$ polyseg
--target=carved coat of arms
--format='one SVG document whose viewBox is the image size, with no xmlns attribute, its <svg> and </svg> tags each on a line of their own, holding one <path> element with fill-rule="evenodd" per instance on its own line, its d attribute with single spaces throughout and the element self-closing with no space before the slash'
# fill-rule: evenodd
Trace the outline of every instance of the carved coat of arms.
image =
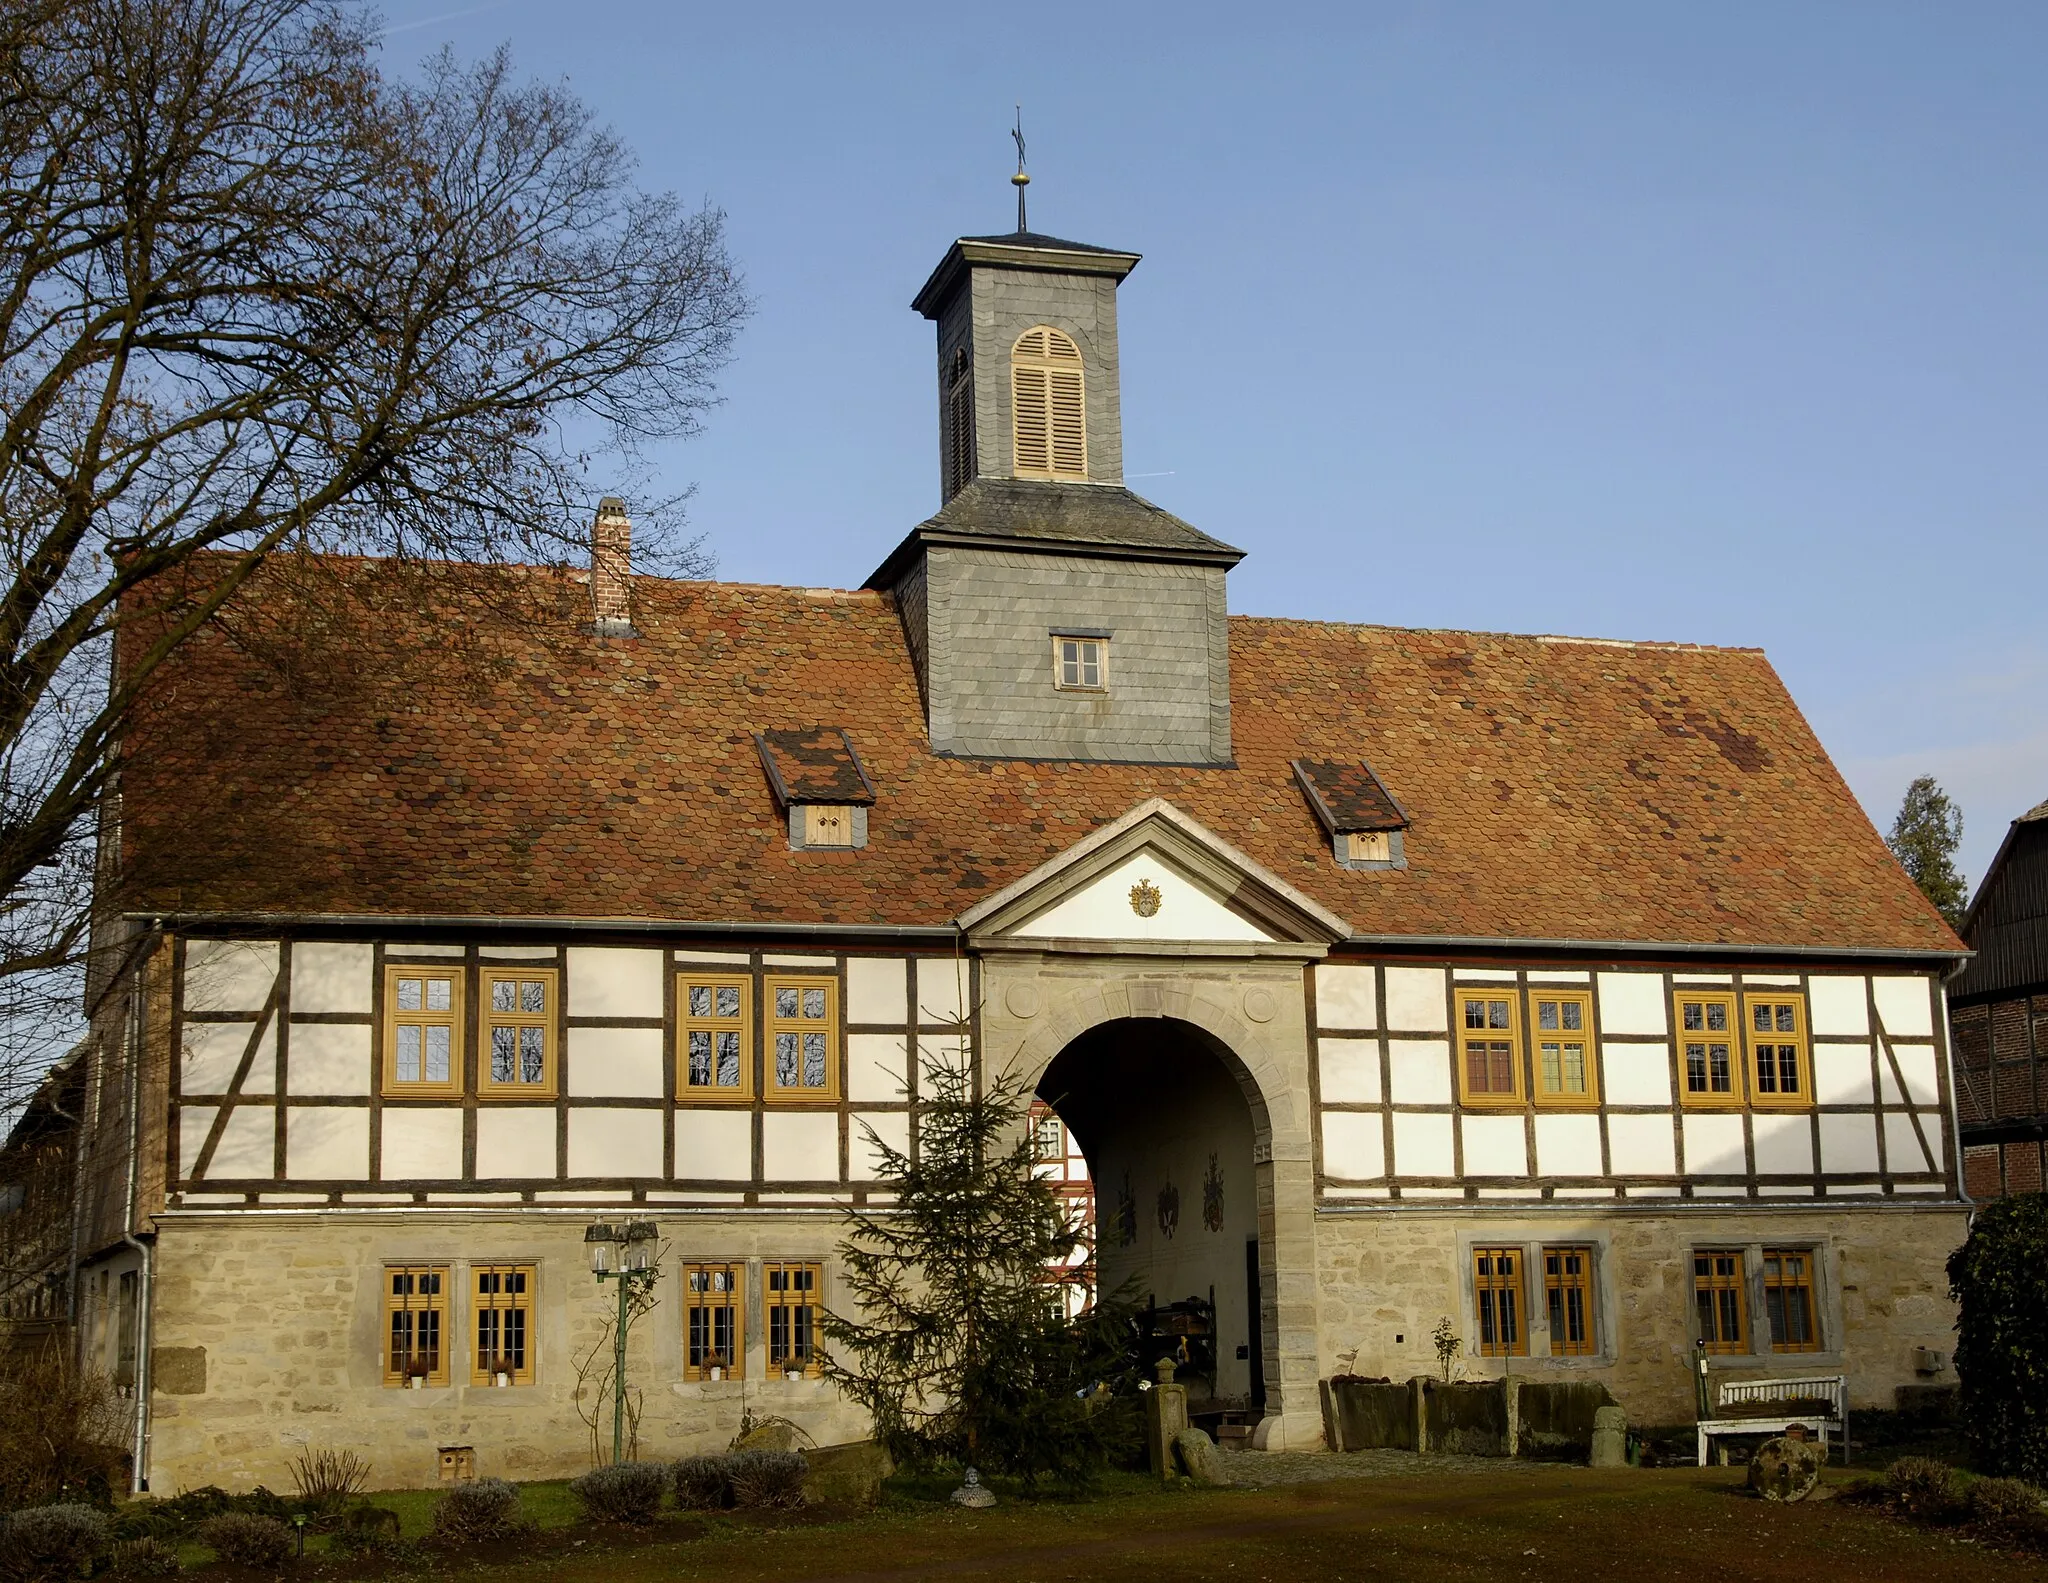
<svg viewBox="0 0 2048 1583">
<path fill-rule="evenodd" d="M 1142 879 L 1129 891 L 1129 900 L 1133 911 L 1141 918 L 1151 918 L 1159 912 L 1162 900 L 1162 892 L 1149 879 Z"/>
</svg>

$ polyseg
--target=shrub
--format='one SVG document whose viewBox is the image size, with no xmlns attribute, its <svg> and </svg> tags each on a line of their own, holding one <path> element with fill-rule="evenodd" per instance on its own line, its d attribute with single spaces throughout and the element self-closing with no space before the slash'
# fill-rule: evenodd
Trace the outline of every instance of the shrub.
<svg viewBox="0 0 2048 1583">
<path fill-rule="evenodd" d="M 296 1553 L 296 1539 L 292 1530 L 277 1518 L 232 1510 L 206 1520 L 199 1526 L 198 1536 L 222 1561 L 260 1569 L 276 1569 L 288 1563 Z"/>
<path fill-rule="evenodd" d="M 1937 1516 L 1947 1510 L 1954 1500 L 1954 1477 L 1949 1466 L 1930 1458 L 1909 1456 L 1896 1460 L 1886 1472 L 1886 1487 L 1908 1514 L 1923 1518 Z"/>
<path fill-rule="evenodd" d="M 1976 1466 L 2048 1486 L 2048 1195 L 2036 1193 L 1996 1199 L 1977 1212 L 1968 1240 L 1948 1260 L 1950 1291 L 1960 1308 L 1955 1365 L 1961 1380 L 1960 1407 Z"/>
<path fill-rule="evenodd" d="M 529 1526 L 518 1513 L 519 1490 L 514 1484 L 500 1478 L 483 1478 L 451 1486 L 435 1508 L 430 1531 L 432 1538 L 446 1544 L 472 1544 L 512 1538 L 527 1532 Z"/>
<path fill-rule="evenodd" d="M 102 1512 L 83 1504 L 57 1504 L 17 1510 L 0 1521 L 0 1576 L 19 1583 L 38 1583 L 78 1577 L 105 1551 L 108 1543 L 108 1521 Z"/>
<path fill-rule="evenodd" d="M 124 1482 L 125 1448 L 133 1420 L 104 1377 L 78 1368 L 68 1350 L 52 1342 L 38 1349 L 0 1359 L 0 1510 L 59 1502 L 111 1503 L 112 1492 Z"/>
<path fill-rule="evenodd" d="M 582 1502 L 587 1516 L 596 1521 L 641 1525 L 652 1523 L 658 1515 L 664 1490 L 670 1480 L 670 1470 L 663 1464 L 648 1462 L 626 1462 L 597 1468 L 569 1482 L 569 1489 Z"/>
<path fill-rule="evenodd" d="M 116 1543 L 109 1554 L 108 1573 L 115 1578 L 152 1578 L 174 1576 L 181 1570 L 176 1547 L 160 1539 L 145 1537 Z"/>
<path fill-rule="evenodd" d="M 806 1469 L 804 1458 L 797 1452 L 745 1451 L 730 1454 L 726 1459 L 734 1501 L 737 1505 L 792 1508 L 803 1505 L 803 1481 Z"/>
<path fill-rule="evenodd" d="M 401 1541 L 399 1520 L 396 1512 L 365 1503 L 353 1506 L 342 1512 L 332 1530 L 329 1547 L 348 1554 L 362 1555 L 395 1548 Z"/>
<path fill-rule="evenodd" d="M 2006 1478 L 1985 1478 L 1974 1482 L 1967 1493 L 1971 1514 L 1978 1521 L 1997 1527 L 2015 1527 L 2024 1525 L 2048 1515 L 2048 1497 L 2041 1489 L 2022 1480 Z"/>
<path fill-rule="evenodd" d="M 733 1498 L 728 1455 L 697 1455 L 678 1459 L 673 1469 L 675 1491 L 678 1505 L 685 1509 L 719 1509 L 731 1503 Z"/>
<path fill-rule="evenodd" d="M 291 1463 L 291 1470 L 303 1504 L 311 1514 L 328 1518 L 339 1513 L 362 1491 L 371 1467 L 352 1451 L 322 1450 L 307 1450 Z"/>
</svg>

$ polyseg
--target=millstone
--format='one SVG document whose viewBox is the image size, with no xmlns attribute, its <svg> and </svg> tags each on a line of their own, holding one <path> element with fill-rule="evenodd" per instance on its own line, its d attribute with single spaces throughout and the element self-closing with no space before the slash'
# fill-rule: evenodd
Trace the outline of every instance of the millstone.
<svg viewBox="0 0 2048 1583">
<path fill-rule="evenodd" d="M 1805 1498 L 1816 1488 L 1824 1459 L 1822 1449 L 1813 1442 L 1780 1437 L 1765 1442 L 1751 1458 L 1748 1473 L 1748 1487 L 1768 1501 L 1797 1501 Z"/>
</svg>

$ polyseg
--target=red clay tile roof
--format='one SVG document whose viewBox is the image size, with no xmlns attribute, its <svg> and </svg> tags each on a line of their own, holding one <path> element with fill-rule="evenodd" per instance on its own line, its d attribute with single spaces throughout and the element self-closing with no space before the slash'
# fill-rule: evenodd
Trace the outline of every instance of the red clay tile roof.
<svg viewBox="0 0 2048 1583">
<path fill-rule="evenodd" d="M 1941 951 L 1959 944 L 1892 859 L 1761 652 L 1232 618 L 1234 768 L 949 759 L 928 750 L 917 682 L 894 608 L 884 594 L 635 580 L 636 639 L 583 638 L 563 649 L 504 640 L 502 673 L 459 684 L 422 682 L 399 707 L 341 700 L 316 708 L 287 700 L 262 670 L 217 636 L 190 647 L 135 728 L 123 789 L 134 905 L 167 912 L 298 912 L 600 917 L 853 925 L 940 925 L 1150 796 L 1164 797 L 1368 935 L 1664 942 Z M 822 723 L 848 729 L 877 792 L 865 850 L 791 850 L 759 761 L 753 733 Z M 1290 770 L 1293 759 L 1370 761 L 1411 817 L 1405 870 L 1343 870 Z"/>
<path fill-rule="evenodd" d="M 862 768 L 854 746 L 843 728 L 814 727 L 800 730 L 770 730 L 754 733 L 761 759 L 778 801 L 784 804 L 873 804 L 875 793 Z"/>
<path fill-rule="evenodd" d="M 1333 834 L 1405 830 L 1410 822 L 1368 764 L 1296 759 L 1291 766 L 1316 815 Z"/>
</svg>

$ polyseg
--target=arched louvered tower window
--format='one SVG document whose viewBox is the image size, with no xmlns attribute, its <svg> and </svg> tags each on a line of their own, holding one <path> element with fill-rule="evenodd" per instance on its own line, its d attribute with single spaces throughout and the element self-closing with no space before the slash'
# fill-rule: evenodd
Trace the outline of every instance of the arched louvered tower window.
<svg viewBox="0 0 2048 1583">
<path fill-rule="evenodd" d="M 965 347 L 956 348 L 949 366 L 942 371 L 942 397 L 944 405 L 944 494 L 949 499 L 975 477 L 976 463 L 971 363 Z"/>
<path fill-rule="evenodd" d="M 1013 346 L 1012 367 L 1016 474 L 1021 477 L 1083 482 L 1088 478 L 1083 365 L 1078 347 L 1070 337 L 1053 327 L 1041 325 L 1026 331 Z"/>
</svg>

